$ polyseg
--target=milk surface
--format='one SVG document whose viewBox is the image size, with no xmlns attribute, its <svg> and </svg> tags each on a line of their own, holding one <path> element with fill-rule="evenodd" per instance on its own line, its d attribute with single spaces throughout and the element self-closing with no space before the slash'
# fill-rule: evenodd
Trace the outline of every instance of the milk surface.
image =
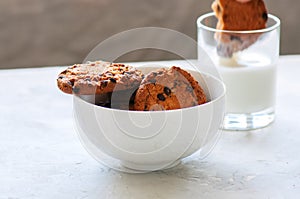
<svg viewBox="0 0 300 199">
<path fill-rule="evenodd" d="M 276 77 L 276 66 L 271 64 L 271 60 L 261 55 L 255 54 L 247 54 L 247 58 L 246 56 L 235 55 L 233 58 L 227 59 L 223 58 L 219 58 L 217 66 L 220 73 L 226 86 L 227 91 L 226 94 L 226 113 L 235 113 L 239 114 L 244 113 L 252 113 L 262 111 L 269 108 L 274 107 L 275 103 Z"/>
</svg>

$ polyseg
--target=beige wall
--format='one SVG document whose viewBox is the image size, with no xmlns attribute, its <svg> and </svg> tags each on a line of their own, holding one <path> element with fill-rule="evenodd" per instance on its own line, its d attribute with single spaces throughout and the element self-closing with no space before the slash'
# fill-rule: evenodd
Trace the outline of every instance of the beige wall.
<svg viewBox="0 0 300 199">
<path fill-rule="evenodd" d="M 212 1 L 204 0 L 94 0 L 0 0 L 0 68 L 28 67 L 35 66 L 58 65 L 63 65 L 82 62 L 89 51 L 100 42 L 112 35 L 131 28 L 149 26 L 156 26 L 174 29 L 182 32 L 196 39 L 196 27 L 195 22 L 198 16 L 206 12 L 210 11 L 210 5 Z M 270 12 L 279 16 L 282 21 L 282 40 L 281 53 L 284 54 L 300 53 L 300 41 L 298 38 L 300 31 L 299 21 L 300 16 L 299 12 L 300 4 L 299 0 L 266 0 Z M 136 54 L 127 59 L 144 60 L 173 58 L 171 55 L 158 52 L 152 53 L 141 52 L 140 54 Z"/>
</svg>

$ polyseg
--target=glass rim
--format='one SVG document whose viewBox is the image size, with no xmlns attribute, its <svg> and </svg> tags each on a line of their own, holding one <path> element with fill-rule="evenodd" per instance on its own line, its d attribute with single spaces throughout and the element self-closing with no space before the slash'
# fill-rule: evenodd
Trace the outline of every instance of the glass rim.
<svg viewBox="0 0 300 199">
<path fill-rule="evenodd" d="M 275 22 L 275 24 L 269 27 L 263 29 L 251 30 L 242 30 L 244 31 L 236 30 L 223 30 L 210 27 L 203 24 L 202 21 L 207 18 L 213 16 L 215 16 L 215 14 L 214 12 L 211 12 L 204 14 L 199 17 L 198 16 L 197 22 L 197 26 L 198 28 L 202 28 L 206 30 L 214 32 L 231 33 L 238 33 L 243 34 L 248 33 L 246 34 L 253 33 L 262 33 L 269 32 L 276 29 L 280 26 L 280 19 L 277 17 L 271 14 L 268 14 L 268 18 L 270 18 L 274 20 Z"/>
</svg>

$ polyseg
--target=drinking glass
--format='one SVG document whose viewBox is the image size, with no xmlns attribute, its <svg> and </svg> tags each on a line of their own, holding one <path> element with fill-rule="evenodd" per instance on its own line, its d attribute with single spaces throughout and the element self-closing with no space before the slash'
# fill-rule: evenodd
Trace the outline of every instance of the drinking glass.
<svg viewBox="0 0 300 199">
<path fill-rule="evenodd" d="M 280 20 L 274 15 L 268 14 L 268 20 L 265 29 L 241 31 L 219 30 L 215 28 L 218 22 L 218 20 L 213 13 L 208 13 L 199 17 L 197 21 L 198 35 L 198 46 L 207 53 L 216 65 L 223 80 L 226 86 L 226 113 L 223 125 L 223 129 L 230 130 L 249 130 L 261 128 L 267 126 L 274 121 L 275 115 L 276 81 L 276 73 L 277 69 L 276 64 L 279 58 L 280 34 Z"/>
</svg>

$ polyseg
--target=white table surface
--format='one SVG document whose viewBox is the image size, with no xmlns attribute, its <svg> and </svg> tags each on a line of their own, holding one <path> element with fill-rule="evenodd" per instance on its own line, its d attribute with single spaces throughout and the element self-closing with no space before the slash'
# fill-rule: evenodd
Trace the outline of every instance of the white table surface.
<svg viewBox="0 0 300 199">
<path fill-rule="evenodd" d="M 81 145 L 73 127 L 72 114 L 72 97 L 59 91 L 56 85 L 56 76 L 63 68 L 55 67 L 32 69 L 0 70 L 0 192 L 0 199 L 33 198 L 79 198 L 135 198 L 139 199 L 148 198 L 248 198 L 300 198 L 300 56 L 282 56 L 279 61 L 277 105 L 277 115 L 276 120 L 270 127 L 250 132 L 233 132 L 225 131 L 212 153 L 204 160 L 194 160 L 170 170 L 154 172 L 146 174 L 127 174 L 118 172 L 101 165 L 88 154 Z"/>
</svg>

